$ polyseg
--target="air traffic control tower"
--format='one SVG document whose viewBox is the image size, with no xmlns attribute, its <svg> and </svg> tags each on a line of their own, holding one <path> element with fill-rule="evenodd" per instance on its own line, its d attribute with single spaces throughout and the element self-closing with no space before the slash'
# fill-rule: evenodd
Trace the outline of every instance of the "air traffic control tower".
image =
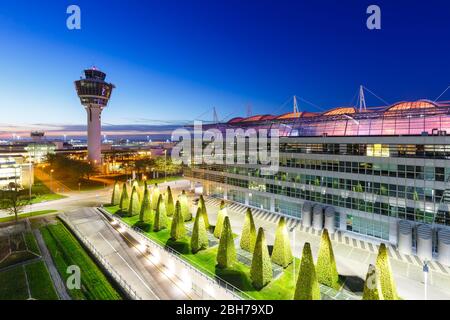
<svg viewBox="0 0 450 320">
<path fill-rule="evenodd" d="M 115 87 L 113 84 L 105 82 L 106 74 L 94 67 L 90 69 L 84 70 L 85 77 L 75 82 L 76 91 L 81 103 L 85 108 L 87 112 L 88 144 L 88 160 L 95 165 L 101 165 L 101 115 L 102 111 L 107 105 L 111 95 L 112 91 Z"/>
</svg>

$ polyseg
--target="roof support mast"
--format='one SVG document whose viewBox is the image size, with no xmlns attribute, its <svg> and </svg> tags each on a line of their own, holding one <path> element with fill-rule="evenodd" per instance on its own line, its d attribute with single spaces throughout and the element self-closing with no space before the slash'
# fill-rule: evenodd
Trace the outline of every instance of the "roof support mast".
<svg viewBox="0 0 450 320">
<path fill-rule="evenodd" d="M 359 95 L 359 112 L 367 111 L 366 104 L 364 93 L 364 88 L 361 84 L 360 86 Z"/>
<path fill-rule="evenodd" d="M 297 98 L 294 94 L 293 99 L 293 112 L 294 114 L 299 113 L 299 110 L 297 102 Z"/>
</svg>

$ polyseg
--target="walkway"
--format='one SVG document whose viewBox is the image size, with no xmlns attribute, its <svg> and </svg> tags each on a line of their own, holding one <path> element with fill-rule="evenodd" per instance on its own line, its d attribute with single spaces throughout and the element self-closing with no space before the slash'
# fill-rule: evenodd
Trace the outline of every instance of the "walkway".
<svg viewBox="0 0 450 320">
<path fill-rule="evenodd" d="M 35 236 L 37 242 L 43 259 L 49 271 L 53 283 L 58 295 L 61 300 L 72 300 L 66 289 L 65 283 L 62 278 L 55 266 L 47 247 L 42 236 L 42 235 L 38 229 L 34 229 L 33 232 Z"/>
</svg>

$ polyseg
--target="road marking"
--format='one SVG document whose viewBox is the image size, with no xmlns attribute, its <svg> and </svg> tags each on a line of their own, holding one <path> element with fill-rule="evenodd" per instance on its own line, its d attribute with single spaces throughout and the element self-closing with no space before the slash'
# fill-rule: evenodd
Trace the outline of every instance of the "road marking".
<svg viewBox="0 0 450 320">
<path fill-rule="evenodd" d="M 155 293 L 145 282 L 139 275 L 128 263 L 119 253 L 112 245 L 102 234 L 101 232 L 98 232 L 99 234 L 104 240 L 113 250 L 125 263 L 128 267 L 129 269 L 133 271 L 133 272 L 146 288 L 159 300 L 161 299 L 155 294 Z"/>
</svg>

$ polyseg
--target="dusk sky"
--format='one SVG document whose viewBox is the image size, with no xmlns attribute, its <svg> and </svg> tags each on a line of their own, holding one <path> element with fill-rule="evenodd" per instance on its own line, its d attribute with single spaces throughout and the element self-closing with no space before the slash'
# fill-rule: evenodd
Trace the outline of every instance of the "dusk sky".
<svg viewBox="0 0 450 320">
<path fill-rule="evenodd" d="M 75 93 L 73 82 L 79 78 L 83 69 L 95 65 L 107 74 L 107 80 L 116 85 L 108 109 L 103 112 L 103 124 L 155 124 L 154 120 L 185 121 L 197 118 L 212 120 L 211 107 L 216 106 L 220 119 L 246 115 L 246 105 L 250 103 L 254 113 L 282 113 L 290 110 L 290 106 L 279 107 L 294 94 L 324 109 L 351 104 L 360 83 L 390 103 L 423 98 L 434 99 L 450 84 L 450 4 L 448 0 L 408 1 L 372 1 L 356 0 L 326 1 L 206 0 L 184 1 L 179 0 L 137 1 L 32 1 L 2 1 L 0 8 L 0 81 L 1 131 L 10 126 L 38 124 L 60 126 L 85 124 L 86 116 Z M 366 9 L 371 3 L 381 6 L 382 30 L 369 31 L 366 27 Z M 66 25 L 66 7 L 75 3 L 81 7 L 81 30 L 67 30 Z M 300 109 L 314 111 L 321 110 L 300 101 Z M 368 105 L 381 105 L 380 101 L 367 94 Z M 442 99 L 450 100 L 450 90 Z"/>
</svg>

